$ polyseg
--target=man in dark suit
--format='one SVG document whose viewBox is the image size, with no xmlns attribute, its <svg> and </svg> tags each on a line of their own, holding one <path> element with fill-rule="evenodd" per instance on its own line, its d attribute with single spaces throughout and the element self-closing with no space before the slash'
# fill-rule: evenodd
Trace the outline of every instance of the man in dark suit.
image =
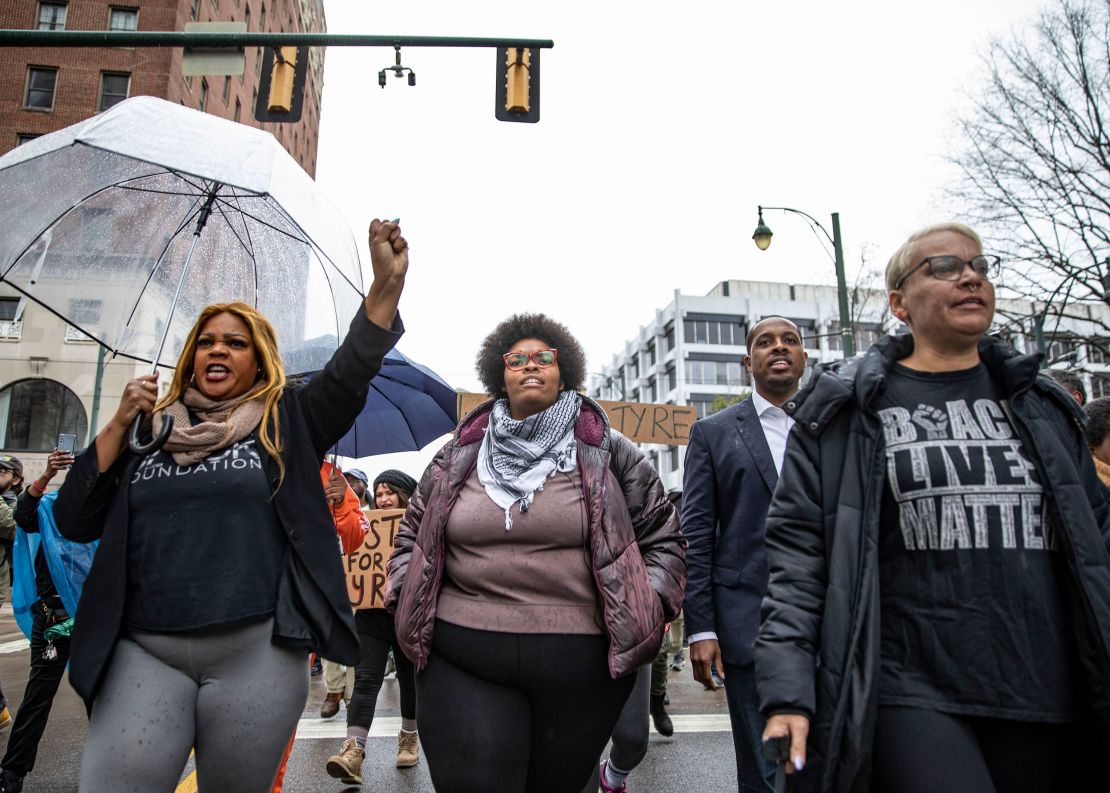
<svg viewBox="0 0 1110 793">
<path fill-rule="evenodd" d="M 764 546 L 764 522 L 783 461 L 787 434 L 794 421 L 780 408 L 796 392 L 807 363 L 801 334 L 795 323 L 781 317 L 767 317 L 752 325 L 747 336 L 748 355 L 743 359 L 755 385 L 752 397 L 694 423 L 685 460 L 682 528 L 690 544 L 687 553 L 688 575 L 684 610 L 694 678 L 710 689 L 718 688 L 710 672 L 714 667 L 724 681 L 736 754 L 738 782 L 742 791 L 772 790 L 774 769 L 762 757 L 761 742 L 764 720 L 759 712 L 754 681 L 752 647 L 759 626 L 760 608 L 769 577 Z"/>
</svg>

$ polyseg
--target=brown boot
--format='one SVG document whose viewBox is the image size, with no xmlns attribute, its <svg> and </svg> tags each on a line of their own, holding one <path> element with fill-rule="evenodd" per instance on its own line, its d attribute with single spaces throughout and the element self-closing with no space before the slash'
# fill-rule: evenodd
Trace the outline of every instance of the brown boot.
<svg viewBox="0 0 1110 793">
<path fill-rule="evenodd" d="M 407 768 L 415 766 L 418 762 L 419 752 L 418 731 L 408 732 L 403 730 L 399 733 L 398 740 L 398 749 L 396 759 L 396 768 Z"/>
<path fill-rule="evenodd" d="M 339 710 L 339 704 L 343 697 L 343 692 L 328 692 L 320 708 L 320 717 L 324 719 L 329 719 L 335 717 Z"/>
<path fill-rule="evenodd" d="M 331 777 L 340 779 L 343 784 L 362 784 L 361 769 L 365 754 L 364 749 L 358 745 L 354 737 L 346 739 L 342 746 L 339 754 L 331 757 L 327 760 L 326 771 Z"/>
</svg>

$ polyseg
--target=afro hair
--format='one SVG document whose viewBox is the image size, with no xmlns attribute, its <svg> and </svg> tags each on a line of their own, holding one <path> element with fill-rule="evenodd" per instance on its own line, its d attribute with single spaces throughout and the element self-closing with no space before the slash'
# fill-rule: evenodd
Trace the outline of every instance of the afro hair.
<svg viewBox="0 0 1110 793">
<path fill-rule="evenodd" d="M 502 355 L 512 350 L 513 345 L 524 339 L 538 339 L 558 351 L 558 364 L 564 389 L 579 391 L 584 385 L 586 367 L 584 351 L 567 327 L 543 314 L 515 314 L 498 324 L 484 340 L 479 350 L 476 361 L 477 374 L 488 394 L 495 397 L 505 397 L 504 363 Z"/>
</svg>

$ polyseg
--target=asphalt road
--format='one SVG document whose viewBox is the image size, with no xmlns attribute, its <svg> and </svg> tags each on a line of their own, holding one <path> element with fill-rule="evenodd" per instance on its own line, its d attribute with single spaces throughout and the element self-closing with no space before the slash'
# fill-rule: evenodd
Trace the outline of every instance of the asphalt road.
<svg viewBox="0 0 1110 793">
<path fill-rule="evenodd" d="M 692 790 L 723 793 L 736 790 L 735 770 L 723 691 L 707 692 L 691 679 L 688 665 L 685 671 L 669 673 L 670 711 L 676 722 L 676 734 L 668 739 L 651 730 L 648 756 L 629 778 L 629 793 L 685 793 Z M 24 793 L 74 793 L 87 723 L 82 702 L 65 682 L 56 699 L 48 727 L 40 746 L 36 770 L 26 779 Z M 323 697 L 323 681 L 314 677 L 289 764 L 285 788 L 288 793 L 353 793 L 359 788 L 345 785 L 325 774 L 326 758 L 337 752 L 345 734 L 345 710 L 329 722 L 318 719 L 318 706 Z M 409 793 L 434 793 L 423 756 L 416 768 L 400 770 L 394 767 L 399 716 L 396 681 L 387 680 L 382 692 L 364 766 L 362 791 Z M 14 714 L 27 680 L 29 654 L 7 608 L 0 612 L 0 683 Z M 195 793 L 196 789 L 191 761 L 184 772 L 177 793 Z M 6 749 L 8 731 L 0 735 L 0 750 Z"/>
</svg>

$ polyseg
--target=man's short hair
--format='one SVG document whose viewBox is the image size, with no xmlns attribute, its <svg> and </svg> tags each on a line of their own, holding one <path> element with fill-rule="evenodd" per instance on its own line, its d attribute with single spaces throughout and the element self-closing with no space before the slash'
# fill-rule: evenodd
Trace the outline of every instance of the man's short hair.
<svg viewBox="0 0 1110 793">
<path fill-rule="evenodd" d="M 1100 447 L 1110 430 L 1110 397 L 1102 397 L 1089 402 L 1083 407 L 1088 417 L 1088 422 L 1085 433 L 1088 446 L 1092 449 Z"/>
<path fill-rule="evenodd" d="M 753 331 L 758 325 L 768 320 L 779 320 L 787 322 L 794 327 L 797 332 L 801 335 L 801 330 L 794 321 L 779 315 L 768 315 L 762 317 L 755 322 L 750 324 L 745 339 L 746 346 L 750 355 L 753 338 Z"/>
<path fill-rule="evenodd" d="M 913 233 L 896 251 L 888 262 L 885 275 L 886 286 L 888 292 L 896 290 L 896 286 L 909 271 L 918 263 L 914 261 L 914 249 L 918 241 L 927 236 L 942 232 L 953 232 L 966 237 L 974 242 L 980 253 L 983 249 L 982 241 L 978 234 L 967 225 L 955 222 L 947 222 L 928 226 Z"/>
<path fill-rule="evenodd" d="M 1087 401 L 1087 395 L 1082 380 L 1076 373 L 1061 369 L 1046 369 L 1041 372 L 1054 380 L 1070 393 L 1078 394 L 1080 398 L 1080 405 L 1086 405 Z"/>
</svg>

